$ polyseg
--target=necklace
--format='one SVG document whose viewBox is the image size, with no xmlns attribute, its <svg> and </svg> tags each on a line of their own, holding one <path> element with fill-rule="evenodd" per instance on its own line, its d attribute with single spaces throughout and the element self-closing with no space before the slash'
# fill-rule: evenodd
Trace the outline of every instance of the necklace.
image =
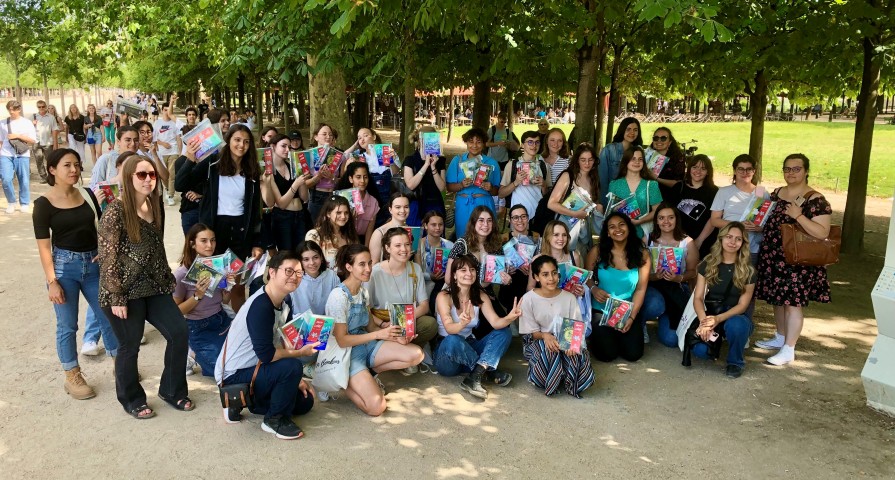
<svg viewBox="0 0 895 480">
<path fill-rule="evenodd" d="M 388 266 L 388 270 L 385 272 L 391 277 L 392 281 L 396 288 L 395 292 L 397 293 L 398 297 L 401 302 L 399 303 L 405 303 L 403 300 L 402 288 L 401 288 L 396 279 L 397 275 L 393 274 L 391 262 L 387 262 Z M 405 269 L 406 271 L 406 266 Z"/>
</svg>

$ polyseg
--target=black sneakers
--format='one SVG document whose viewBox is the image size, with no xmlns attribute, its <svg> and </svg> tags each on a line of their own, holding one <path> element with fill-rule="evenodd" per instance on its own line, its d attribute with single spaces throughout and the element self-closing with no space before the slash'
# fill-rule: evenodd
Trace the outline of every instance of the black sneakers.
<svg viewBox="0 0 895 480">
<path fill-rule="evenodd" d="M 265 418 L 262 424 L 262 430 L 268 433 L 274 434 L 277 438 L 287 440 L 298 439 L 303 437 L 303 432 L 289 417 L 273 416 L 269 418 Z"/>
<path fill-rule="evenodd" d="M 487 399 L 488 393 L 482 386 L 482 378 L 484 374 L 484 367 L 477 365 L 474 370 L 464 378 L 460 384 L 461 389 L 480 399 Z"/>
<path fill-rule="evenodd" d="M 506 386 L 510 383 L 512 379 L 512 375 L 506 372 L 497 369 L 493 370 L 486 371 L 486 376 L 487 380 L 493 383 L 498 386 Z"/>
<path fill-rule="evenodd" d="M 725 373 L 727 377 L 735 379 L 740 377 L 745 369 L 737 365 L 728 364 L 726 368 L 726 372 Z"/>
</svg>

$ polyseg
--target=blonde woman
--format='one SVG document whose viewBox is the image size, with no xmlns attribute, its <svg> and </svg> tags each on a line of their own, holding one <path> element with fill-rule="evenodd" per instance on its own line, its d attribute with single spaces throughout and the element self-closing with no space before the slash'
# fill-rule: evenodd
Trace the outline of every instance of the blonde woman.
<svg viewBox="0 0 895 480">
<path fill-rule="evenodd" d="M 85 154 L 86 133 L 85 132 L 85 118 L 80 112 L 76 104 L 71 104 L 67 115 L 64 120 L 69 148 L 75 150 L 78 154 L 79 158 L 83 159 Z"/>
</svg>

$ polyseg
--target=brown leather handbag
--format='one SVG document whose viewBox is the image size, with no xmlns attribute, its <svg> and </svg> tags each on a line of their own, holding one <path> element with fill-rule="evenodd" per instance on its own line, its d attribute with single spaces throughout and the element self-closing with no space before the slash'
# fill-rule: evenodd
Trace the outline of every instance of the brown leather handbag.
<svg viewBox="0 0 895 480">
<path fill-rule="evenodd" d="M 842 230 L 840 225 L 831 225 L 827 238 L 819 239 L 809 235 L 798 223 L 780 225 L 786 264 L 804 266 L 824 266 L 839 263 Z M 817 191 L 811 190 L 804 195 L 806 199 Z"/>
</svg>

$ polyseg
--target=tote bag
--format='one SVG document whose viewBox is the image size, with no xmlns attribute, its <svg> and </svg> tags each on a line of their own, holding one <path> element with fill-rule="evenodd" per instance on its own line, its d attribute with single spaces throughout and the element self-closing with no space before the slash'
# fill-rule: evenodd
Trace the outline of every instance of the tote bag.
<svg viewBox="0 0 895 480">
<path fill-rule="evenodd" d="M 325 350 L 319 353 L 315 367 L 314 377 L 312 381 L 313 386 L 320 391 L 331 392 L 335 392 L 347 388 L 349 377 L 349 371 L 351 356 L 351 347 L 345 348 L 340 347 L 337 340 L 332 336 Z"/>
</svg>

